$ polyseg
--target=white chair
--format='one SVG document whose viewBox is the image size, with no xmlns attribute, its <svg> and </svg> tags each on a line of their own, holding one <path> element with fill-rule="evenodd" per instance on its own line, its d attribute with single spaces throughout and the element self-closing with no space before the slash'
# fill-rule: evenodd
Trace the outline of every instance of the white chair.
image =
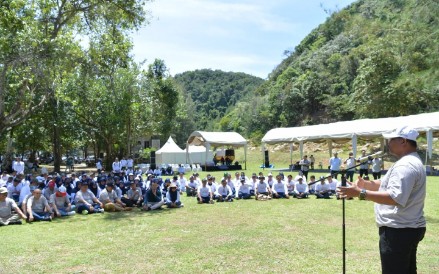
<svg viewBox="0 0 439 274">
<path fill-rule="evenodd" d="M 192 170 L 190 164 L 186 164 L 185 167 L 185 171 L 186 173 L 191 171 Z"/>
</svg>

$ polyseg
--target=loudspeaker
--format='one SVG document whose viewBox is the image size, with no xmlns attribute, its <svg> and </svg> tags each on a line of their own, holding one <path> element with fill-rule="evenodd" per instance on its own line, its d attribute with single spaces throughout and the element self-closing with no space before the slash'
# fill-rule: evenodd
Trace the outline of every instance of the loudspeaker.
<svg viewBox="0 0 439 274">
<path fill-rule="evenodd" d="M 270 166 L 269 159 L 269 151 L 267 150 L 264 155 L 265 156 L 264 159 L 264 163 L 265 167 L 269 167 Z"/>
<path fill-rule="evenodd" d="M 153 163 L 154 165 L 156 164 L 156 160 L 155 151 L 151 151 L 150 154 L 150 162 L 151 166 Z"/>
</svg>

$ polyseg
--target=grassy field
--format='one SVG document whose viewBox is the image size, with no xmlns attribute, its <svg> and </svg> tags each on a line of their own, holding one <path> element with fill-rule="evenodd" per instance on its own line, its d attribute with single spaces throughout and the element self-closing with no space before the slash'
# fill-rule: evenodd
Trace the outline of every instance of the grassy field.
<svg viewBox="0 0 439 274">
<path fill-rule="evenodd" d="M 0 228 L 2 236 L 2 251 L 0 255 L 0 273 L 191 273 L 339 273 L 342 269 L 342 202 L 335 200 L 318 200 L 313 197 L 306 200 L 239 201 L 209 205 L 197 205 L 194 198 L 183 197 L 185 208 L 150 212 L 109 213 L 90 215 L 79 215 L 52 221 Z M 347 273 L 380 273 L 377 229 L 374 222 L 373 203 L 356 200 L 346 201 Z M 418 273 L 437 273 L 439 269 L 438 245 L 439 221 L 439 177 L 429 177 L 425 212 L 428 222 L 427 233 L 418 250 Z"/>
<path fill-rule="evenodd" d="M 236 201 L 232 203 L 218 203 L 211 205 L 197 205 L 195 199 L 184 196 L 183 201 L 186 207 L 172 210 L 166 209 L 153 212 L 110 213 L 90 215 L 79 215 L 53 221 L 5 227 L 0 227 L 2 250 L 0 254 L 0 273 L 221 273 L 340 273 L 342 269 L 342 202 L 335 199 L 319 201 L 313 197 L 305 200 Z M 380 262 L 378 248 L 378 233 L 374 220 L 373 203 L 356 200 L 346 201 L 346 223 L 347 273 L 380 273 Z M 428 177 L 428 187 L 425 211 L 428 223 L 426 237 L 420 244 L 418 251 L 418 273 L 439 273 L 439 248 L 439 177 Z M 258 153 L 249 158 L 247 174 L 260 171 Z M 211 173 L 218 178 L 222 176 L 222 172 Z M 202 171 L 201 176 L 207 175 Z"/>
</svg>

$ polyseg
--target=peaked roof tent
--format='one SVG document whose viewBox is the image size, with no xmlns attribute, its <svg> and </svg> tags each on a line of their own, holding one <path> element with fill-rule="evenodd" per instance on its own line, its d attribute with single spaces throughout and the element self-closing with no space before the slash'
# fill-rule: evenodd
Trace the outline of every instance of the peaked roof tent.
<svg viewBox="0 0 439 274">
<path fill-rule="evenodd" d="M 245 168 L 246 170 L 247 147 L 247 142 L 244 137 L 242 137 L 239 133 L 233 132 L 212 132 L 198 131 L 194 131 L 189 137 L 187 141 L 187 149 L 190 145 L 201 146 L 205 146 L 207 152 L 211 146 L 214 147 L 226 146 L 239 147 L 243 146 L 245 151 Z"/>
<path fill-rule="evenodd" d="M 268 131 L 262 139 L 262 144 L 290 143 L 299 142 L 301 149 L 301 158 L 303 153 L 302 149 L 303 143 L 308 141 L 313 142 L 328 142 L 330 149 L 330 154 L 332 149 L 332 142 L 347 142 L 352 141 L 354 156 L 356 152 L 357 139 L 365 139 L 382 138 L 382 133 L 389 133 L 398 126 L 407 125 L 411 126 L 421 133 L 425 133 L 427 137 L 428 153 L 430 159 L 432 154 L 432 146 L 433 136 L 439 136 L 439 112 L 433 112 L 407 116 L 393 117 L 373 119 L 363 119 L 348 121 L 342 121 L 333 123 L 316 125 L 299 127 L 281 128 L 275 128 Z M 384 142 L 382 139 L 382 146 L 384 146 Z"/>
<path fill-rule="evenodd" d="M 179 147 L 175 142 L 171 136 L 170 136 L 167 141 L 160 149 L 156 151 L 156 154 L 159 154 L 165 152 L 184 152 L 184 150 Z"/>
</svg>

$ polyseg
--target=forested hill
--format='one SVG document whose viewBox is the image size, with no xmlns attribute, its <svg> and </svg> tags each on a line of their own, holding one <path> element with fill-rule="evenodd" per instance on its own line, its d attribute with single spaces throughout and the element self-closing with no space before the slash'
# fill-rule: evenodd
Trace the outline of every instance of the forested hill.
<svg viewBox="0 0 439 274">
<path fill-rule="evenodd" d="M 373 118 L 406 115 L 439 110 L 439 0 L 364 0 L 355 2 L 348 7 L 331 15 L 326 21 L 311 32 L 281 63 L 269 76 L 267 80 L 248 101 L 240 102 L 220 121 L 220 130 L 236 130 L 256 140 L 273 127 L 286 126 L 293 126 L 359 118 Z"/>
<path fill-rule="evenodd" d="M 217 121 L 222 118 L 228 109 L 232 107 L 238 102 L 247 98 L 248 94 L 254 94 L 254 92 L 264 81 L 263 79 L 243 73 L 225 72 L 218 70 L 203 69 L 201 70 L 190 71 L 175 75 L 174 80 L 181 86 L 184 97 L 185 97 L 187 110 L 193 115 L 197 130 L 213 130 L 217 129 Z"/>
</svg>

